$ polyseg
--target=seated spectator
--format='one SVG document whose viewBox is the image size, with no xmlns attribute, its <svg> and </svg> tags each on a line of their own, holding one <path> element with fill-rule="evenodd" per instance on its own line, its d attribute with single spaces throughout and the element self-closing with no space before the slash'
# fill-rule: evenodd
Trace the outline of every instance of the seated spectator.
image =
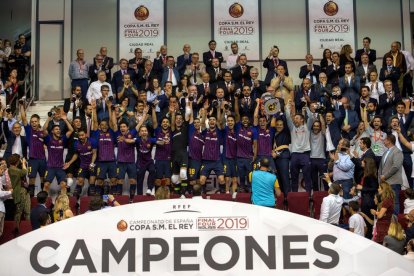
<svg viewBox="0 0 414 276">
<path fill-rule="evenodd" d="M 409 188 L 405 190 L 405 195 L 406 199 L 404 201 L 404 214 L 408 214 L 409 213 L 413 210 L 414 210 L 414 190 L 411 188 Z"/>
<path fill-rule="evenodd" d="M 37 223 L 39 224 L 40 228 L 44 227 L 52 223 L 51 220 L 49 212 L 43 212 L 41 213 L 40 213 Z"/>
<path fill-rule="evenodd" d="M 119 202 L 115 199 L 113 195 L 106 195 L 102 196 L 93 196 L 89 203 L 88 210 L 86 213 L 93 211 L 95 211 L 113 207 L 120 206 Z M 105 201 L 104 199 L 105 196 Z"/>
<path fill-rule="evenodd" d="M 48 195 L 48 193 L 44 191 L 42 191 L 37 194 L 37 199 L 38 205 L 31 210 L 30 217 L 32 228 L 32 230 L 36 230 L 36 229 L 40 228 L 40 224 L 41 214 L 46 213 L 50 214 L 50 210 L 45 206 Z"/>
<path fill-rule="evenodd" d="M 414 239 L 414 210 L 411 210 L 407 215 L 406 213 L 405 217 L 408 221 L 408 224 L 406 229 L 405 230 L 406 242 L 411 241 L 409 240 Z"/>
<path fill-rule="evenodd" d="M 341 186 L 337 183 L 332 183 L 330 186 L 328 191 L 329 195 L 325 197 L 324 198 L 321 206 L 320 217 L 319 221 L 320 220 L 334 225 L 338 225 L 341 211 L 342 209 L 343 199 L 339 194 L 341 191 Z"/>
<path fill-rule="evenodd" d="M 393 214 L 391 221 L 391 223 L 388 230 L 388 235 L 384 237 L 383 245 L 388 248 L 396 252 L 397 253 L 402 255 L 404 251 L 405 239 L 404 235 L 404 231 L 401 225 L 398 221 L 397 217 Z"/>
<path fill-rule="evenodd" d="M 73 217 L 74 215 L 70 208 L 69 203 L 69 197 L 65 194 L 61 194 L 56 198 L 55 205 L 53 209 L 53 218 L 55 222 L 67 219 Z"/>
<path fill-rule="evenodd" d="M 351 216 L 349 220 L 349 230 L 354 233 L 363 237 L 364 237 L 367 231 L 367 227 L 365 222 L 362 216 L 358 213 L 359 211 L 359 205 L 357 201 L 353 201 L 349 202 L 349 210 L 351 214 Z"/>
<path fill-rule="evenodd" d="M 406 246 L 406 248 L 407 254 L 403 256 L 406 258 L 412 261 L 414 261 L 414 239 L 410 239 Z"/>
</svg>

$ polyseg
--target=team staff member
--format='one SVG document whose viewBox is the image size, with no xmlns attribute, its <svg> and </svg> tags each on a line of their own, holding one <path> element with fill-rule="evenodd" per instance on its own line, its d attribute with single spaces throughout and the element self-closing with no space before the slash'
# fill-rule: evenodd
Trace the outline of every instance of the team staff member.
<svg viewBox="0 0 414 276">
<path fill-rule="evenodd" d="M 56 176 L 57 182 L 61 187 L 61 193 L 66 193 L 67 184 L 66 179 L 66 175 L 64 170 L 68 168 L 72 164 L 68 163 L 64 163 L 63 152 L 64 154 L 64 146 L 67 139 L 72 135 L 73 129 L 66 117 L 66 115 L 62 115 L 61 119 L 62 118 L 66 124 L 68 130 L 65 135 L 61 135 L 60 125 L 53 125 L 50 136 L 47 130 L 51 117 L 48 117 L 43 128 L 43 132 L 45 137 L 44 142 L 47 147 L 48 151 L 47 170 L 45 176 L 44 190 L 48 193 L 50 184 Z"/>
<path fill-rule="evenodd" d="M 190 114 L 189 129 L 189 147 L 188 151 L 189 159 L 189 167 L 188 171 L 190 184 L 192 185 L 199 184 L 200 172 L 202 161 L 203 147 L 205 142 L 202 134 L 201 127 L 201 122 L 199 118 L 193 118 L 193 113 Z M 199 112 L 201 116 L 206 116 L 202 114 L 206 113 L 205 112 L 204 108 L 201 108 Z"/>
<path fill-rule="evenodd" d="M 254 171 L 249 173 L 249 180 L 252 184 L 252 203 L 255 205 L 274 208 L 276 205 L 276 199 L 281 193 L 278 181 L 276 175 L 269 172 L 271 163 L 269 158 L 263 157 L 259 163 L 259 170 Z"/>
<path fill-rule="evenodd" d="M 39 174 L 41 185 L 42 190 L 43 188 L 44 177 L 46 172 L 46 156 L 44 148 L 44 137 L 43 132 L 40 125 L 40 118 L 38 114 L 33 114 L 30 119 L 30 126 L 27 120 L 26 111 L 24 105 L 20 104 L 20 112 L 23 125 L 25 130 L 26 136 L 26 140 L 29 147 L 28 175 L 29 177 L 29 191 L 30 197 L 34 196 L 35 189 L 35 185 L 37 174 Z"/>
<path fill-rule="evenodd" d="M 106 120 L 102 120 L 98 125 L 98 121 L 96 103 L 92 102 L 93 112 L 92 118 L 93 116 L 92 126 L 91 137 L 96 140 L 98 145 L 97 158 L 96 185 L 97 189 L 101 189 L 103 185 L 104 181 L 107 177 L 110 179 L 110 194 L 116 193 L 116 173 L 115 144 L 116 138 L 115 133 L 113 130 L 113 118 L 115 117 L 114 110 L 112 110 L 112 104 L 111 100 L 106 102 L 109 111 L 109 122 Z"/>
</svg>

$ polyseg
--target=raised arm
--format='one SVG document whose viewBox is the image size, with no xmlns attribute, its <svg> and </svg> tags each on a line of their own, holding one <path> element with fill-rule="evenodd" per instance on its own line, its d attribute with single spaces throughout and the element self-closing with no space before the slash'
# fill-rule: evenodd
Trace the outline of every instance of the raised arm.
<svg viewBox="0 0 414 276">
<path fill-rule="evenodd" d="M 219 129 L 223 129 L 225 124 L 224 119 L 224 114 L 223 109 L 222 109 L 224 105 L 227 102 L 223 101 L 221 105 L 222 106 L 218 106 L 217 111 L 217 126 Z"/>
<path fill-rule="evenodd" d="M 259 125 L 258 124 L 259 116 L 260 103 L 260 99 L 258 97 L 256 100 L 256 106 L 254 111 L 253 124 L 255 126 Z"/>
<path fill-rule="evenodd" d="M 68 120 L 67 119 L 66 114 L 62 115 L 61 117 L 64 121 L 68 130 L 66 133 L 66 137 L 69 138 L 73 132 L 74 130 L 72 126 Z"/>
<path fill-rule="evenodd" d="M 234 105 L 235 115 L 235 121 L 237 124 L 240 120 L 239 105 L 239 98 L 237 97 L 236 96 L 234 100 L 235 102 L 235 107 Z"/>
<path fill-rule="evenodd" d="M 98 124 L 99 126 L 98 122 L 97 113 L 96 101 L 94 101 L 91 103 L 92 109 L 92 119 L 91 130 L 94 131 L 98 130 Z M 104 102 L 103 104 L 105 104 Z"/>
<path fill-rule="evenodd" d="M 23 103 L 19 103 L 19 109 L 23 126 L 26 126 L 28 124 L 26 111 Z"/>
<path fill-rule="evenodd" d="M 140 127 L 143 125 L 148 118 L 149 107 L 148 105 L 144 108 L 143 113 L 143 115 L 136 126 L 136 130 L 139 132 Z"/>
<path fill-rule="evenodd" d="M 49 134 L 48 131 L 48 127 L 50 122 L 52 118 L 48 116 L 44 125 L 43 124 L 43 129 L 42 129 L 44 136 L 47 136 Z"/>
<path fill-rule="evenodd" d="M 152 109 L 152 117 L 153 127 L 154 131 L 158 126 L 158 124 L 157 115 L 155 110 L 155 106 L 154 106 L 150 109 Z"/>
</svg>

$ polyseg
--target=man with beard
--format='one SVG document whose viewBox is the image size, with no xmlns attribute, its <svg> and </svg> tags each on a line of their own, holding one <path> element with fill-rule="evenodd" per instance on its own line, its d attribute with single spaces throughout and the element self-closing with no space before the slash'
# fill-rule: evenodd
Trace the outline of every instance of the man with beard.
<svg viewBox="0 0 414 276">
<path fill-rule="evenodd" d="M 235 113 L 236 123 L 235 130 L 236 128 L 237 146 L 237 164 L 240 180 L 240 188 L 242 188 L 249 192 L 251 191 L 251 184 L 248 179 L 248 175 L 253 169 L 253 163 L 255 162 L 257 155 L 257 130 L 250 126 L 250 120 L 247 114 L 242 115 L 240 123 L 239 103 L 238 102 L 239 100 L 236 96 L 235 101 Z M 243 86 L 243 90 L 246 88 L 251 89 L 247 86 Z M 247 180 L 247 186 L 246 183 L 246 178 Z"/>
<path fill-rule="evenodd" d="M 51 119 L 50 115 L 47 119 L 43 128 L 43 133 L 45 137 L 44 142 L 47 147 L 48 151 L 47 170 L 45 176 L 44 190 L 47 192 L 49 191 L 49 187 L 56 176 L 57 184 L 61 186 L 61 193 L 65 194 L 66 192 L 67 186 L 65 170 L 72 164 L 70 163 L 64 163 L 63 155 L 64 151 L 64 146 L 67 140 L 71 135 L 74 130 L 71 125 L 67 120 L 66 115 L 62 115 L 61 117 L 64 121 L 68 130 L 63 137 L 61 134 L 61 131 L 59 125 L 53 125 L 51 132 L 51 136 L 47 130 Z"/>
<path fill-rule="evenodd" d="M 20 112 L 22 121 L 25 131 L 26 135 L 26 139 L 29 149 L 29 159 L 28 163 L 29 181 L 29 191 L 30 197 L 34 196 L 35 189 L 35 185 L 37 174 L 39 174 L 42 190 L 46 169 L 46 157 L 44 147 L 44 135 L 40 125 L 40 118 L 38 114 L 33 114 L 30 119 L 30 126 L 27 119 L 26 111 L 24 105 L 20 105 Z"/>
</svg>

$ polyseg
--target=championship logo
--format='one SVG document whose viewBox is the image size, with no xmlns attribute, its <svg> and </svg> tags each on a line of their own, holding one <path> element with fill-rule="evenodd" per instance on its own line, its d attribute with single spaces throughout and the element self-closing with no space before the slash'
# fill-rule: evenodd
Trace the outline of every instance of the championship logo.
<svg viewBox="0 0 414 276">
<path fill-rule="evenodd" d="M 234 18 L 238 18 L 242 16 L 244 12 L 244 9 L 242 5 L 236 2 L 237 3 L 232 4 L 229 8 L 229 14 Z"/>
<path fill-rule="evenodd" d="M 338 4 L 332 1 L 329 1 L 324 5 L 323 9 L 326 15 L 331 16 L 333 16 L 337 14 L 339 9 Z"/>
<path fill-rule="evenodd" d="M 117 224 L 117 229 L 121 232 L 123 232 L 127 230 L 128 225 L 126 221 L 122 220 L 120 220 Z"/>
<path fill-rule="evenodd" d="M 149 16 L 149 12 L 148 8 L 143 5 L 141 5 L 135 9 L 134 14 L 135 18 L 140 21 L 142 21 L 146 20 Z"/>
</svg>

